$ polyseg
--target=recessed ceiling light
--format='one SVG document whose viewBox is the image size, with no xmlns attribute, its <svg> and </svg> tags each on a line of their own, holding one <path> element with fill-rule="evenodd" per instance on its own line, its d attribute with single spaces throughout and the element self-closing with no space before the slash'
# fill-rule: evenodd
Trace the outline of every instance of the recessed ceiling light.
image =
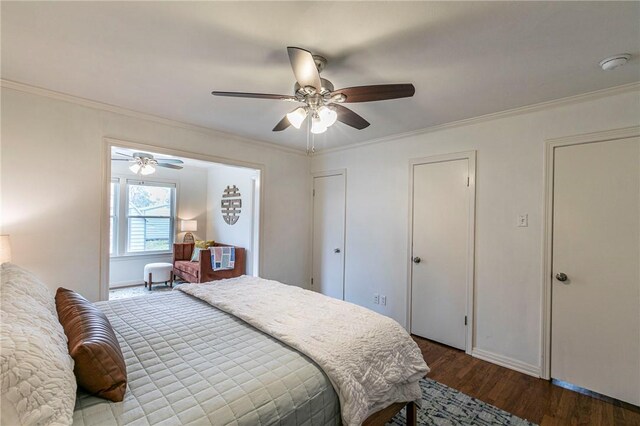
<svg viewBox="0 0 640 426">
<path fill-rule="evenodd" d="M 632 56 L 629 54 L 619 54 L 603 59 L 599 64 L 604 71 L 612 70 L 621 66 L 627 63 Z"/>
</svg>

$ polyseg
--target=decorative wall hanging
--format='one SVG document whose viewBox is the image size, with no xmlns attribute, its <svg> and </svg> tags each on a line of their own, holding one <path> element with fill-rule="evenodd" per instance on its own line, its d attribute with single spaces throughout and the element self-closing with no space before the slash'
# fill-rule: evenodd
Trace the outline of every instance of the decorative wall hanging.
<svg viewBox="0 0 640 426">
<path fill-rule="evenodd" d="M 224 189 L 221 202 L 221 208 L 223 217 L 226 223 L 233 226 L 238 220 L 241 212 L 242 202 L 241 195 L 236 185 L 228 186 Z"/>
</svg>

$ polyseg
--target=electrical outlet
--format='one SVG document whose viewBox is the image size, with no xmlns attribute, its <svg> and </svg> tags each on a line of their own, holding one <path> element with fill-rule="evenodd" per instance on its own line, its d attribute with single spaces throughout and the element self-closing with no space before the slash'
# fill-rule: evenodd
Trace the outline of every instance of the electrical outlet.
<svg viewBox="0 0 640 426">
<path fill-rule="evenodd" d="M 386 306 L 386 297 L 387 296 L 383 295 L 380 297 L 380 301 L 381 305 Z"/>
<path fill-rule="evenodd" d="M 528 227 L 528 214 L 522 214 L 518 216 L 518 227 Z"/>
<path fill-rule="evenodd" d="M 375 293 L 373 299 L 374 304 L 379 304 L 379 294 Z"/>
</svg>

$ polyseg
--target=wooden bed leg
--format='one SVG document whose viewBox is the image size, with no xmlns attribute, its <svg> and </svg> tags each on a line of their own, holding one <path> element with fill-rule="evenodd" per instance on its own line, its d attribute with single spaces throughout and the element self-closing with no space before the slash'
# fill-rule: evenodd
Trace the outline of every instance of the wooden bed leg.
<svg viewBox="0 0 640 426">
<path fill-rule="evenodd" d="M 417 424 L 417 411 L 415 402 L 411 402 L 407 403 L 406 410 L 406 422 L 407 426 L 416 426 Z"/>
</svg>

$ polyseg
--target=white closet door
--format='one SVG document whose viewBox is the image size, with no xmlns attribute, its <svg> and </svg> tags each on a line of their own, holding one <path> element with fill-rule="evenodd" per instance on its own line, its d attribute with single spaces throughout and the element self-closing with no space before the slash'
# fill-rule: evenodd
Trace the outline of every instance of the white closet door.
<svg viewBox="0 0 640 426">
<path fill-rule="evenodd" d="M 314 177 L 313 216 L 312 282 L 312 289 L 328 296 L 340 299 L 344 299 L 344 256 L 345 190 L 345 182 L 344 175 Z"/>
<path fill-rule="evenodd" d="M 468 257 L 470 211 L 469 204 L 470 190 L 468 185 L 469 167 L 469 159 L 454 160 L 415 165 L 413 183 L 413 213 L 411 323 L 411 333 L 464 350 L 466 346 L 466 331 L 465 318 L 466 312 Z"/>
<path fill-rule="evenodd" d="M 640 138 L 629 138 L 620 140 L 556 147 L 554 153 L 553 251 L 551 377 L 640 406 Z"/>
</svg>

